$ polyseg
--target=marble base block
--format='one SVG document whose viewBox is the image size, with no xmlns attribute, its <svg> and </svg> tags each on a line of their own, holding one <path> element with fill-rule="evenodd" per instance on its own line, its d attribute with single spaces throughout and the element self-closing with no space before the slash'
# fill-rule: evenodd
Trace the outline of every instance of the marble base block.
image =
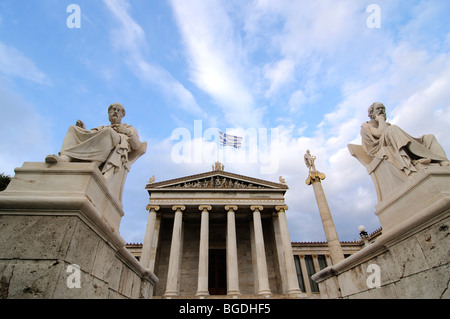
<svg viewBox="0 0 450 319">
<path fill-rule="evenodd" d="M 0 193 L 0 298 L 41 298 L 45 299 L 64 298 L 152 298 L 153 288 L 159 279 L 152 272 L 142 266 L 125 247 L 125 242 L 119 233 L 120 220 L 124 214 L 118 202 L 110 193 L 98 168 L 89 163 L 61 163 L 49 165 L 45 163 L 25 163 L 22 167 L 16 169 L 16 174 L 7 189 Z"/>
</svg>

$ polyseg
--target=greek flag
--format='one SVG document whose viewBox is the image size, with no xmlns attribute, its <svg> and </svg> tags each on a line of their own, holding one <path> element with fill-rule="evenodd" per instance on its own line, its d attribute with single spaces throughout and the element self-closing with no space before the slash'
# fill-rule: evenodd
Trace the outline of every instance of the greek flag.
<svg viewBox="0 0 450 319">
<path fill-rule="evenodd" d="M 241 143 L 243 138 L 241 137 L 236 136 L 224 133 L 223 132 L 219 130 L 219 144 L 222 146 L 231 146 L 238 149 L 243 145 Z"/>
</svg>

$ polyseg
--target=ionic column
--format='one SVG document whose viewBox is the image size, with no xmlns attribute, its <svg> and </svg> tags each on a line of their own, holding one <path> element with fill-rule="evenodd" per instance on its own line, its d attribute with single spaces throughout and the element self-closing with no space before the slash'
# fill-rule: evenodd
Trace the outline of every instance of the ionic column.
<svg viewBox="0 0 450 319">
<path fill-rule="evenodd" d="M 333 264 L 336 264 L 345 259 L 344 257 L 342 249 L 335 226 L 332 217 L 326 198 L 325 194 L 322 187 L 321 181 L 327 177 L 322 173 L 316 170 L 310 170 L 309 175 L 306 181 L 306 185 L 312 185 L 313 187 L 317 203 L 325 234 L 330 251 L 331 258 Z"/>
<path fill-rule="evenodd" d="M 199 297 L 205 297 L 209 296 L 208 282 L 209 242 L 209 212 L 207 212 L 213 208 L 209 205 L 200 205 L 198 210 L 201 210 L 201 219 L 200 238 L 199 253 L 198 276 L 198 284 L 196 296 Z"/>
<path fill-rule="evenodd" d="M 261 211 L 264 208 L 261 206 L 251 206 L 250 208 L 253 212 L 253 220 L 255 249 L 257 269 L 258 289 L 258 295 L 270 295 L 271 291 L 269 285 L 267 266 L 266 259 L 264 241 L 260 210 Z"/>
<path fill-rule="evenodd" d="M 142 265 L 146 268 L 150 269 L 150 271 L 154 271 L 154 266 L 156 255 L 157 243 L 159 235 L 159 231 L 160 221 L 157 215 L 157 212 L 160 208 L 160 206 L 147 205 L 146 209 L 149 210 L 149 214 L 146 229 L 142 251 L 141 260 Z"/>
<path fill-rule="evenodd" d="M 177 205 L 172 207 L 175 212 L 174 219 L 172 236 L 169 260 L 166 290 L 164 294 L 164 297 L 178 296 L 179 292 L 178 290 L 179 276 L 181 253 L 182 229 L 182 211 L 185 210 L 185 206 L 181 205 Z"/>
<path fill-rule="evenodd" d="M 279 261 L 280 263 L 284 262 L 287 275 L 287 294 L 298 294 L 302 292 L 299 288 L 296 270 L 293 255 L 292 246 L 289 234 L 288 226 L 285 212 L 288 208 L 287 204 L 281 206 L 276 206 L 275 209 L 278 213 L 278 226 L 279 224 L 284 260 Z"/>
<path fill-rule="evenodd" d="M 227 212 L 227 232 L 226 247 L 227 255 L 226 259 L 227 267 L 227 295 L 239 295 L 240 293 L 239 285 L 238 266 L 237 245 L 236 236 L 235 211 L 239 208 L 236 206 L 230 206 L 228 205 L 224 207 Z"/>
</svg>

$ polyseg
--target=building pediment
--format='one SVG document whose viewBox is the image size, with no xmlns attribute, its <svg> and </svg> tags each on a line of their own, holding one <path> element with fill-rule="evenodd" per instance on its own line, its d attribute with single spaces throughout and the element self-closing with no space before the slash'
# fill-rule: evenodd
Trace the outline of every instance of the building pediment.
<svg viewBox="0 0 450 319">
<path fill-rule="evenodd" d="M 221 170 L 213 170 L 213 171 L 175 179 L 159 182 L 151 182 L 145 186 L 148 191 L 155 190 L 171 189 L 176 190 L 203 190 L 231 190 L 235 191 L 254 190 L 287 190 L 288 186 L 283 183 L 276 183 L 223 171 Z"/>
</svg>

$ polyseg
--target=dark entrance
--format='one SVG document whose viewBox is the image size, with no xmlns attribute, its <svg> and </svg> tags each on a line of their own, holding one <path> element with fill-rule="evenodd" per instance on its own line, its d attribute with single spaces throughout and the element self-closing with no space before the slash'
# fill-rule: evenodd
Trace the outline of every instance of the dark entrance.
<svg viewBox="0 0 450 319">
<path fill-rule="evenodd" d="M 209 249 L 209 267 L 208 271 L 209 277 L 209 295 L 226 295 L 227 291 L 226 268 L 226 249 Z"/>
</svg>

